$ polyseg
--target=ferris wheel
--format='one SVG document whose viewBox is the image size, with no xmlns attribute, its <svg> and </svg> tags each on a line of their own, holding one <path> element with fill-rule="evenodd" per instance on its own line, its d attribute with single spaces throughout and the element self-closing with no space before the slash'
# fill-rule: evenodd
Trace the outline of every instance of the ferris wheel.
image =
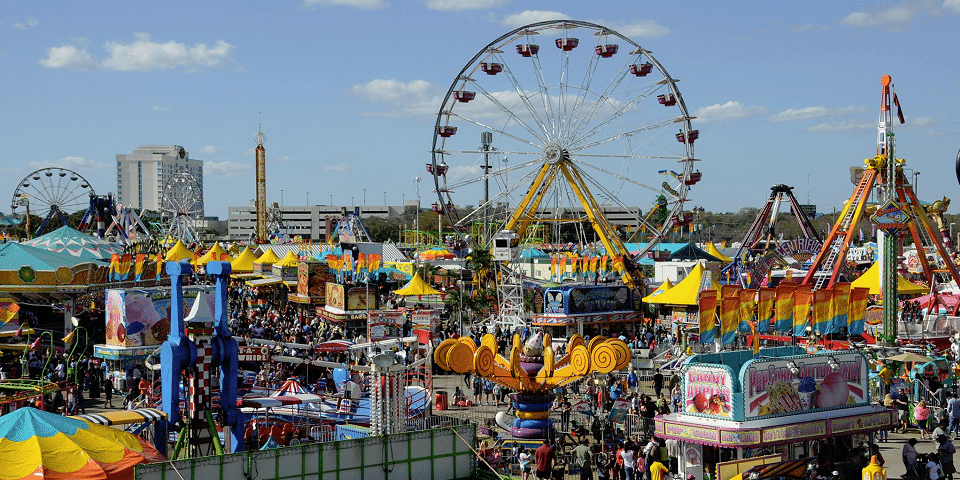
<svg viewBox="0 0 960 480">
<path fill-rule="evenodd" d="M 90 199 L 95 193 L 89 182 L 79 174 L 71 170 L 53 167 L 40 169 L 29 174 L 20 181 L 14 192 L 11 203 L 11 211 L 15 213 L 22 208 L 24 213 L 44 217 L 34 234 L 38 235 L 46 227 L 50 220 L 56 217 L 61 221 L 63 225 L 68 225 L 68 217 L 76 212 L 86 210 L 90 203 Z"/>
<path fill-rule="evenodd" d="M 623 264 L 642 257 L 688 216 L 682 212 L 689 188 L 701 178 L 694 170 L 694 142 L 698 137 L 676 82 L 647 49 L 611 29 L 587 22 L 560 20 L 536 23 L 513 30 L 485 46 L 469 60 L 450 85 L 437 117 L 431 159 L 426 168 L 433 178 L 439 201 L 435 209 L 444 213 L 452 226 L 478 248 L 489 248 L 493 236 L 501 230 L 513 230 L 524 243 L 599 242 L 614 260 L 614 266 L 626 284 L 634 283 Z M 648 243 L 632 255 L 624 245 L 625 235 L 613 225 L 611 213 Z"/>
<path fill-rule="evenodd" d="M 203 192 L 197 180 L 190 174 L 186 172 L 178 172 L 169 177 L 163 187 L 161 207 L 161 214 L 165 227 L 165 241 L 174 240 L 181 240 L 186 244 L 195 243 L 199 238 L 197 232 L 197 223 L 203 212 Z"/>
</svg>

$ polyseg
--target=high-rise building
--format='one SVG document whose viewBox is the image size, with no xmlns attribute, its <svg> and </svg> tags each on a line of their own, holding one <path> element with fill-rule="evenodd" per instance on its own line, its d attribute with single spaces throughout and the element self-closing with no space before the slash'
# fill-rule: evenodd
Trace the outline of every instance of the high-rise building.
<svg viewBox="0 0 960 480">
<path fill-rule="evenodd" d="M 126 206 L 154 211 L 160 211 L 163 194 L 163 188 L 167 179 L 174 174 L 182 171 L 188 173 L 196 179 L 203 192 L 203 161 L 190 158 L 184 147 L 177 145 L 142 145 L 131 154 L 116 154 L 117 182 L 116 201 Z M 200 217 L 204 216 L 201 210 Z"/>
</svg>

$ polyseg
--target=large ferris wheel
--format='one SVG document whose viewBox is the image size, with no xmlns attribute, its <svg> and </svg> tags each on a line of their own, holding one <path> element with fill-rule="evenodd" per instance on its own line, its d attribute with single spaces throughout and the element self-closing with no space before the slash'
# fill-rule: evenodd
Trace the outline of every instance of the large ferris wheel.
<svg viewBox="0 0 960 480">
<path fill-rule="evenodd" d="M 522 241 L 565 241 L 564 233 L 586 225 L 578 234 L 587 241 L 599 240 L 610 257 L 628 262 L 646 254 L 681 220 L 689 186 L 699 180 L 700 172 L 694 172 L 694 141 L 698 139 L 676 81 L 645 48 L 613 30 L 588 22 L 561 20 L 536 23 L 513 30 L 490 43 L 471 58 L 450 85 L 437 117 L 429 172 L 433 174 L 439 205 L 451 224 L 478 248 L 489 248 L 494 233 L 511 229 Z M 631 254 L 624 245 L 624 239 L 608 218 L 607 211 L 633 216 L 632 224 L 649 242 Z M 624 282 L 634 284 L 627 268 L 613 261 Z"/>
</svg>

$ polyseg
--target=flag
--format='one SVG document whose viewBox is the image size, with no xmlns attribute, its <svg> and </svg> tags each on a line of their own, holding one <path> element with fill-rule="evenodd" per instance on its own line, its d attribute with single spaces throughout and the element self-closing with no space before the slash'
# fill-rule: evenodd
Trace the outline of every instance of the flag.
<svg viewBox="0 0 960 480">
<path fill-rule="evenodd" d="M 832 307 L 831 303 L 834 293 L 832 289 L 818 289 L 813 292 L 812 323 L 814 330 L 822 334 L 828 334 L 832 321 Z"/>
<path fill-rule="evenodd" d="M 793 325 L 794 295 L 797 286 L 793 284 L 786 284 L 780 283 L 776 289 L 776 299 L 775 330 L 782 332 L 791 332 Z"/>
<path fill-rule="evenodd" d="M 720 299 L 721 340 L 722 344 L 727 345 L 735 342 L 737 330 L 740 300 L 738 296 L 725 297 Z"/>
<path fill-rule="evenodd" d="M 109 281 L 117 281 L 117 273 L 119 269 L 120 258 L 119 254 L 113 253 L 115 254 L 111 254 L 110 260 L 109 271 Z"/>
<path fill-rule="evenodd" d="M 905 119 L 897 96 L 895 92 L 893 95 L 893 102 L 895 105 L 897 109 L 897 116 L 900 123 L 903 124 L 905 123 Z"/>
<path fill-rule="evenodd" d="M 717 298 L 718 292 L 715 290 L 705 290 L 700 293 L 698 301 L 699 311 L 699 339 L 700 343 L 714 343 L 715 339 Z"/>
<path fill-rule="evenodd" d="M 550 271 L 550 277 L 552 281 L 557 274 L 557 270 L 558 258 L 554 256 L 551 260 Z"/>
<path fill-rule="evenodd" d="M 756 329 L 761 332 L 769 332 L 771 329 L 771 321 L 773 317 L 774 309 L 775 289 L 766 287 L 761 287 L 758 294 L 757 321 Z"/>
<path fill-rule="evenodd" d="M 732 296 L 739 296 L 739 286 L 735 285 L 721 285 L 720 298 L 724 298 Z"/>
<path fill-rule="evenodd" d="M 752 330 L 750 323 L 755 320 L 755 309 L 756 303 L 755 299 L 756 291 L 751 289 L 744 289 L 739 292 L 739 330 L 743 332 L 749 332 Z"/>
<path fill-rule="evenodd" d="M 155 263 L 156 270 L 155 277 L 158 279 L 160 279 L 162 272 L 162 268 L 164 261 L 162 253 L 158 252 L 157 255 Z"/>
<path fill-rule="evenodd" d="M 562 280 L 565 276 L 566 272 L 567 257 L 563 255 L 560 259 L 558 267 L 558 280 Z"/>
<path fill-rule="evenodd" d="M 849 296 L 850 300 L 850 304 L 848 316 L 848 335 L 859 335 L 863 333 L 865 328 L 865 323 L 866 309 L 868 302 L 869 288 L 853 288 L 850 292 Z"/>
<path fill-rule="evenodd" d="M 813 294 L 811 285 L 802 285 L 795 290 L 794 297 L 793 328 L 793 334 L 797 336 L 806 336 L 805 330 L 810 320 L 810 312 Z"/>
<path fill-rule="evenodd" d="M 834 293 L 832 301 L 832 307 L 833 321 L 830 329 L 830 333 L 840 333 L 841 329 L 848 326 L 848 316 L 850 301 L 851 284 L 848 282 L 838 282 L 833 286 Z"/>
</svg>

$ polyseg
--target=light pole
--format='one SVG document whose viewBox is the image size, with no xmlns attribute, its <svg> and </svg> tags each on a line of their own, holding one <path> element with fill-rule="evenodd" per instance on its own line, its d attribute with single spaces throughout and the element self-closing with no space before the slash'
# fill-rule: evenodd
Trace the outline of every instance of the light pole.
<svg viewBox="0 0 960 480">
<path fill-rule="evenodd" d="M 331 206 L 333 205 L 332 194 L 330 194 L 330 198 L 329 205 Z"/>
<path fill-rule="evenodd" d="M 280 190 L 281 194 L 281 198 L 280 205 L 282 206 L 284 203 L 283 197 L 284 195 L 284 190 L 282 189 Z"/>
<path fill-rule="evenodd" d="M 366 188 L 363 188 L 363 205 L 366 206 Z"/>
<path fill-rule="evenodd" d="M 306 205 L 309 206 L 309 192 L 306 192 Z"/>
<path fill-rule="evenodd" d="M 914 169 L 913 174 L 914 179 L 913 186 L 914 194 L 919 197 L 918 188 L 918 177 L 921 172 Z"/>
<path fill-rule="evenodd" d="M 417 200 L 415 218 L 415 237 L 416 235 L 415 244 L 415 252 L 417 260 L 419 266 L 419 222 L 420 200 L 420 183 L 421 179 L 418 175 L 415 180 L 416 184 Z"/>
<path fill-rule="evenodd" d="M 385 190 L 383 193 L 384 202 L 384 206 L 388 205 L 387 204 L 387 193 Z"/>
</svg>

